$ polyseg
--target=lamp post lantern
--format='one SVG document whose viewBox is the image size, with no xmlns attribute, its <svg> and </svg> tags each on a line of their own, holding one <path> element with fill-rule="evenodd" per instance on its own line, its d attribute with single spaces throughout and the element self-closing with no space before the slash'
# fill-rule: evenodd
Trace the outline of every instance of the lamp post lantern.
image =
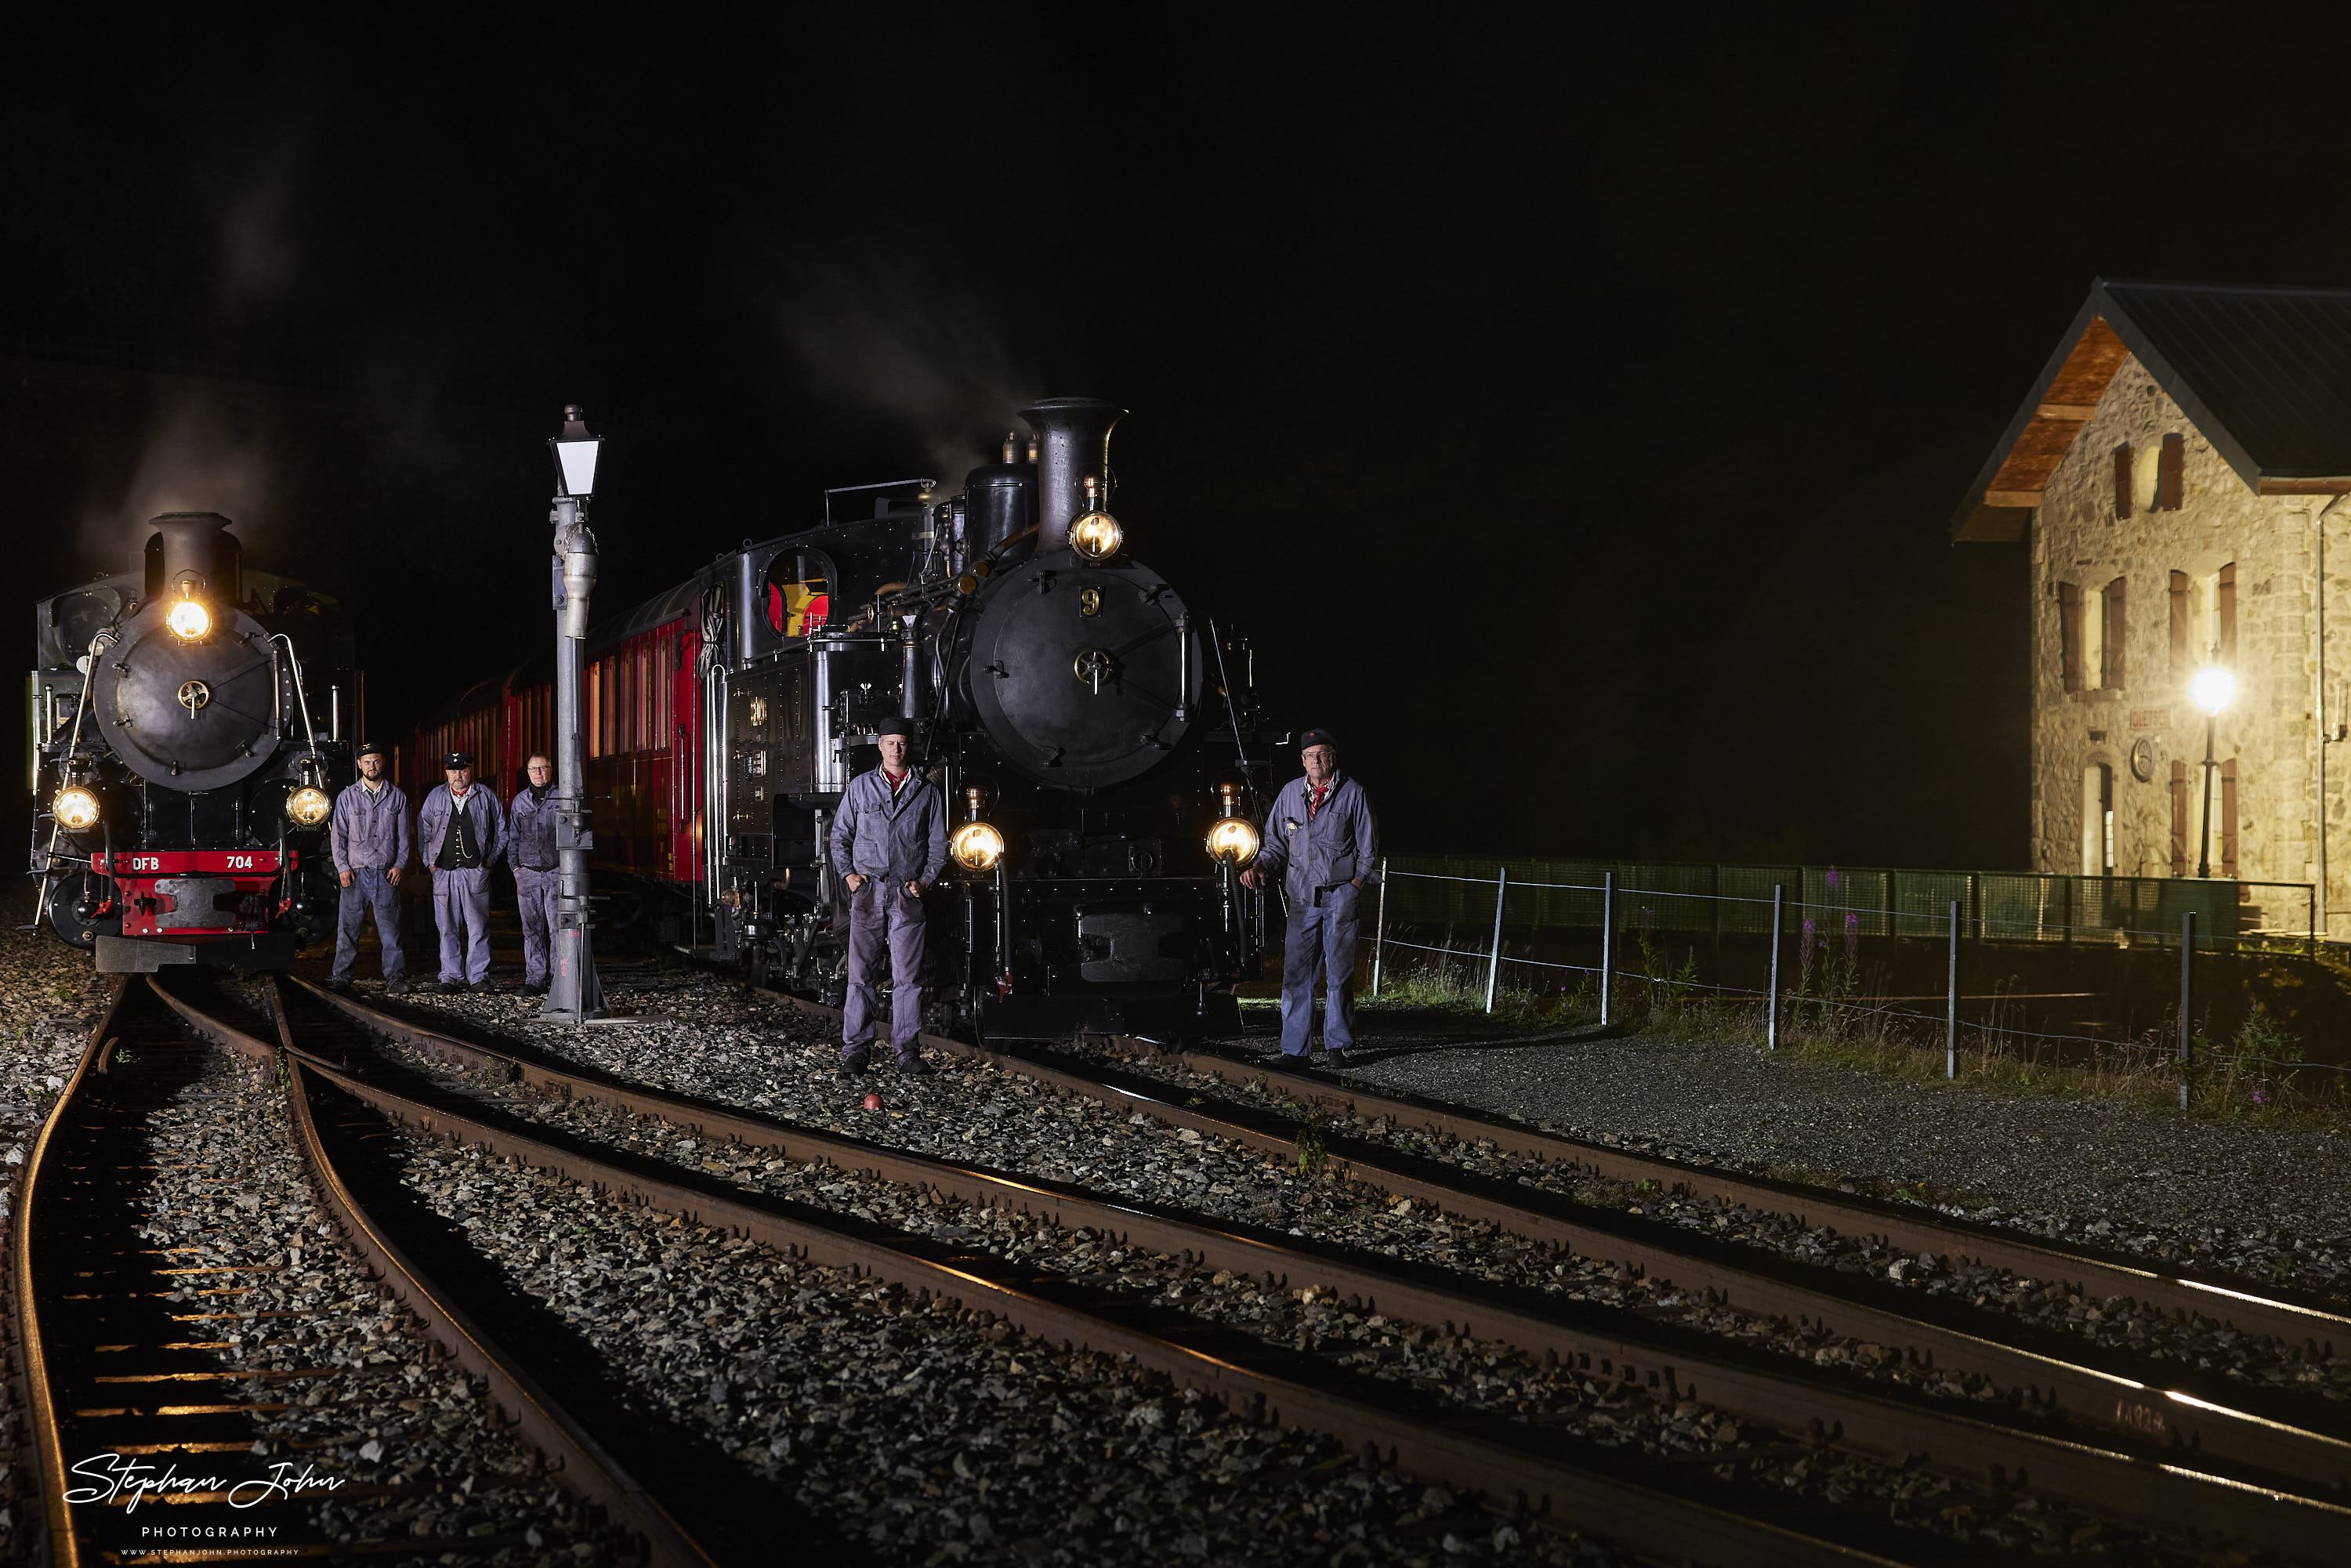
<svg viewBox="0 0 2351 1568">
<path fill-rule="evenodd" d="M 553 601 L 557 617 L 556 716 L 558 897 L 549 991 L 540 1015 L 549 1020 L 584 1023 L 606 1015 L 590 946 L 589 850 L 592 847 L 592 822 L 585 789 L 584 686 L 583 651 L 598 559 L 596 544 L 584 516 L 592 489 L 601 440 L 587 431 L 579 405 L 569 405 L 562 432 L 549 442 L 558 474 L 552 510 Z"/>
<path fill-rule="evenodd" d="M 2217 765 L 2215 758 L 2215 730 L 2218 713 L 2229 706 L 2236 694 L 2236 681 L 2231 671 L 2212 664 L 2199 671 L 2190 681 L 2189 692 L 2191 698 L 2207 715 L 2207 753 L 2204 760 L 2203 805 L 2198 876 L 2208 880 L 2211 874 L 2210 860 L 2213 777 Z"/>
</svg>

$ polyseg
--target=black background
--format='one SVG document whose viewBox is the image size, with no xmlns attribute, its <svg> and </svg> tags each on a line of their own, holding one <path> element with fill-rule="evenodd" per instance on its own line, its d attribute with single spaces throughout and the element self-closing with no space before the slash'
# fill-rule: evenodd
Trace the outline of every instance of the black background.
<svg viewBox="0 0 2351 1568">
<path fill-rule="evenodd" d="M 1253 634 L 1277 723 L 1334 727 L 1401 850 L 1560 852 L 2014 867 L 2025 860 L 2024 573 L 2018 547 L 1948 545 L 1952 510 L 2096 275 L 2323 284 L 2350 281 L 2344 119 L 2310 12 L 1874 7 L 1865 12 L 1173 9 L 957 7 L 660 18 L 585 9 L 505 21 L 387 14 L 340 30 L 139 18 L 14 38 L 0 115 L 0 523 L 27 598 L 129 563 L 140 517 L 175 505 L 235 515 L 253 564 L 302 577 L 360 609 L 375 727 L 383 731 L 544 645 L 545 440 L 569 400 L 610 434 L 595 516 L 613 613 L 737 541 L 809 524 L 822 487 L 925 473 L 956 482 L 1036 395 L 1107 395 L 1134 410 L 1113 441 L 1121 516 L 1136 552 Z"/>
</svg>

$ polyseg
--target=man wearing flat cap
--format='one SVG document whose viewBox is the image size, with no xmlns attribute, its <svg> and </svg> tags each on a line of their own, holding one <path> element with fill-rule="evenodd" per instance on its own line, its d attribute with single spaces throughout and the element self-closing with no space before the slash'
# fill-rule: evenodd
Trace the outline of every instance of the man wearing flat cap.
<svg viewBox="0 0 2351 1568">
<path fill-rule="evenodd" d="M 830 851 L 850 895 L 849 969 L 841 1061 L 850 1072 L 864 1071 L 878 1026 L 874 976 L 886 947 L 893 979 L 893 1005 L 889 1038 L 900 1072 L 928 1072 L 919 1055 L 923 998 L 919 977 L 926 946 L 923 894 L 944 872 L 947 852 L 946 810 L 937 788 L 909 765 L 912 722 L 890 718 L 879 727 L 880 767 L 852 779 L 831 826 Z"/>
<path fill-rule="evenodd" d="M 444 756 L 444 783 L 433 788 L 420 810 L 417 831 L 421 854 L 433 874 L 434 912 L 440 944 L 440 989 L 444 993 L 487 990 L 489 867 L 504 849 L 505 816 L 491 789 L 475 787 L 472 756 L 459 750 Z"/>
<path fill-rule="evenodd" d="M 1360 929 L 1359 901 L 1363 888 L 1377 879 L 1376 821 L 1362 785 L 1337 768 L 1335 741 L 1329 730 L 1307 729 L 1301 738 L 1303 775 L 1280 790 L 1265 822 L 1262 850 L 1240 879 L 1249 887 L 1277 882 L 1287 898 L 1288 922 L 1280 1010 L 1282 1057 L 1301 1064 L 1307 1057 L 1317 969 L 1327 980 L 1323 1031 L 1326 1066 L 1343 1067 L 1353 1041 L 1352 986 Z"/>
<path fill-rule="evenodd" d="M 526 995 L 541 995 L 549 990 L 550 945 L 557 926 L 559 862 L 555 831 L 560 802 L 555 793 L 553 763 L 546 754 L 533 753 L 526 762 L 527 783 L 512 796 L 508 808 L 506 855 L 514 876 L 523 935 Z"/>
<path fill-rule="evenodd" d="M 371 910 L 381 944 L 381 958 L 387 992 L 397 994 L 407 989 L 405 956 L 401 939 L 402 911 L 398 885 L 412 849 L 408 801 L 402 790 L 384 778 L 386 752 L 382 746 L 362 741 L 355 756 L 360 779 L 339 793 L 332 813 L 329 852 L 340 883 L 337 953 L 329 985 L 337 991 L 349 989 L 357 956 L 359 935 Z"/>
</svg>

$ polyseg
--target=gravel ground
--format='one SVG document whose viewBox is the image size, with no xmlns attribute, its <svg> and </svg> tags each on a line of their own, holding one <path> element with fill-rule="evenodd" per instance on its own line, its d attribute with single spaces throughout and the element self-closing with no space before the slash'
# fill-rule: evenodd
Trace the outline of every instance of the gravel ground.
<svg viewBox="0 0 2351 1568">
<path fill-rule="evenodd" d="M 1497 1149 L 1492 1142 L 1426 1134 L 1378 1118 L 1333 1119 L 1283 1097 L 1274 1086 L 1235 1085 L 1167 1063 L 1093 1052 L 1094 1060 L 1157 1079 L 1197 1096 L 1245 1103 L 1500 1180 L 1524 1183 L 1590 1205 L 1663 1220 L 1835 1271 L 1867 1271 L 1921 1292 L 1949 1297 L 2113 1350 L 2182 1363 L 2270 1388 L 2351 1401 L 2351 1345 L 2294 1345 L 2224 1328 L 2216 1320 L 2179 1321 L 2119 1294 L 2098 1299 L 2003 1270 L 1970 1265 L 1949 1268 L 1929 1254 L 1910 1255 L 1824 1228 L 1806 1228 L 1782 1217 L 1604 1179 Z M 1915 1184 L 1864 1177 L 1865 1189 L 1834 1171 L 1727 1156 L 1691 1142 L 1541 1118 L 1487 1102 L 1484 1107 L 1570 1136 L 1649 1154 L 1821 1181 L 1922 1204 Z M 2128 1250 L 2144 1242 L 2165 1257 L 2155 1237 L 2119 1237 L 2110 1218 L 2080 1223 L 2022 1225 L 2036 1235 Z M 1928 1204 L 1945 1213 L 1996 1223 L 2016 1223 L 1994 1205 Z M 2317 1282 L 2308 1273 L 2272 1270 L 2306 1289 Z M 1372 1082 L 1434 1095 L 1429 1085 Z M 1487 1052 L 1458 1051 L 1480 1061 Z"/>
<path fill-rule="evenodd" d="M 35 908 L 33 890 L 20 886 L 0 903 L 0 1156 L 10 1181 L 0 1188 L 0 1250 L 10 1245 L 16 1197 L 14 1181 L 31 1150 L 39 1127 L 83 1053 L 89 1033 L 102 1015 L 111 987 L 92 973 L 90 959 L 45 933 L 24 933 L 14 928 L 30 919 Z M 18 1529 L 32 1494 L 21 1469 L 0 1466 L 0 1562 L 19 1560 L 26 1547 Z M 0 1379 L 0 1446 L 14 1453 L 28 1437 L 13 1379 Z"/>
<path fill-rule="evenodd" d="M 1108 1356 L 1056 1352 L 949 1302 L 785 1258 L 768 1249 L 423 1141 L 412 1140 L 409 1183 L 435 1210 L 464 1224 L 519 1291 L 556 1310 L 601 1350 L 631 1395 L 706 1433 L 752 1474 L 791 1490 L 799 1502 L 889 1563 L 1092 1563 L 1119 1553 L 1141 1560 L 1236 1563 L 1608 1563 L 1617 1560 L 1597 1544 L 1512 1527 L 1447 1491 L 1364 1469 L 1335 1441 L 1256 1427 L 1151 1373 Z"/>
<path fill-rule="evenodd" d="M 449 1540 L 471 1541 L 492 1563 L 586 1563 L 601 1560 L 572 1500 L 549 1481 L 538 1454 L 496 1428 L 490 1406 L 466 1376 L 437 1360 L 413 1320 L 379 1301 L 372 1284 L 330 1239 L 333 1228 L 292 1151 L 286 1098 L 272 1076 L 217 1054 L 204 1077 L 147 1119 L 159 1166 L 141 1232 L 180 1269 L 200 1270 L 185 1285 L 190 1312 L 218 1315 L 190 1322 L 191 1341 L 213 1351 L 224 1373 L 223 1397 L 286 1407 L 256 1417 L 251 1472 L 291 1463 L 344 1483 L 308 1510 L 329 1540 L 371 1544 L 418 1536 L 437 1538 L 430 1555 L 383 1552 L 384 1563 L 439 1563 Z"/>
<path fill-rule="evenodd" d="M 1991 1398 L 1990 1387 L 1896 1364 L 1876 1347 L 1725 1312 L 1661 1284 L 1578 1259 L 1558 1259 L 1488 1227 L 1387 1201 L 1367 1188 L 1287 1170 L 1255 1151 L 1054 1093 L 991 1066 L 961 1064 L 922 1082 L 838 1075 L 822 1020 L 695 978 L 655 983 L 674 1025 L 557 1030 L 525 1023 L 527 1003 L 500 995 L 425 998 L 478 1027 L 508 1030 L 621 1075 L 946 1157 L 965 1158 L 1291 1229 L 1393 1256 L 1405 1255 L 1586 1301 L 1632 1307 L 1815 1362 L 1836 1362 L 1956 1398 Z M 1756 1431 L 1694 1403 L 1672 1409 L 1536 1364 L 1503 1345 L 1460 1340 L 1432 1326 L 1363 1318 L 1310 1291 L 1280 1291 L 1246 1278 L 1199 1275 L 1177 1260 L 1112 1249 L 1105 1240 L 1011 1215 L 927 1204 L 911 1191 L 703 1141 L 581 1102 L 541 1102 L 524 1091 L 476 1082 L 466 1087 L 566 1129 L 800 1201 L 993 1249 L 1319 1353 L 1363 1375 L 1412 1383 L 1453 1403 L 1573 1432 L 1610 1447 L 1635 1442 L 1655 1454 L 1716 1458 L 1724 1479 L 1741 1472 L 1826 1501 L 1882 1497 L 1912 1522 L 1987 1539 L 2061 1543 L 2095 1526 L 2085 1519 L 1981 1496 L 1949 1497 L 1941 1477 L 1788 1452 L 1776 1434 Z M 885 1095 L 885 1111 L 855 1108 L 869 1088 Z M 410 1062 L 453 1084 L 447 1071 L 413 1055 Z M 1915 1511 L 1911 1500 L 1932 1495 L 1937 1508 Z"/>
</svg>

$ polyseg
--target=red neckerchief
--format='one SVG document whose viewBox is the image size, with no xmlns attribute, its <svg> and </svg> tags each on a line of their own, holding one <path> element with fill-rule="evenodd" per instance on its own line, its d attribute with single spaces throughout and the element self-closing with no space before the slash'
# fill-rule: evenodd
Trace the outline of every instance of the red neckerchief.
<svg viewBox="0 0 2351 1568">
<path fill-rule="evenodd" d="M 1320 786 L 1309 784 L 1307 793 L 1307 810 L 1310 821 L 1314 818 L 1324 797 L 1332 786 L 1328 780 Z"/>
<path fill-rule="evenodd" d="M 893 800 L 901 788 L 911 776 L 911 769 L 893 776 L 886 767 L 881 769 L 892 791 Z"/>
</svg>

